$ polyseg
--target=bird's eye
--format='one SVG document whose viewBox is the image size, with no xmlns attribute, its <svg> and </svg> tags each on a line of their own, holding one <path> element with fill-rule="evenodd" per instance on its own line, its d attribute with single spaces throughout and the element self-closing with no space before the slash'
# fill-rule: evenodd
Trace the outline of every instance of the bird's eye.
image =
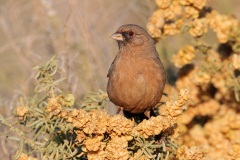
<svg viewBox="0 0 240 160">
<path fill-rule="evenodd" d="M 129 34 L 129 36 L 133 36 L 134 34 L 134 32 L 130 31 Z"/>
</svg>

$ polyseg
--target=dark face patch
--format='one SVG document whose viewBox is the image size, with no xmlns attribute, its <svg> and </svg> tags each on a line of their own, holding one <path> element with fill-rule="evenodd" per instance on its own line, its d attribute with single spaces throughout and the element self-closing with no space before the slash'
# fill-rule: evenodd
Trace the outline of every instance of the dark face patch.
<svg viewBox="0 0 240 160">
<path fill-rule="evenodd" d="M 128 32 L 123 32 L 122 34 L 125 40 L 128 41 L 134 36 L 134 32 L 132 31 L 126 31 Z"/>
</svg>

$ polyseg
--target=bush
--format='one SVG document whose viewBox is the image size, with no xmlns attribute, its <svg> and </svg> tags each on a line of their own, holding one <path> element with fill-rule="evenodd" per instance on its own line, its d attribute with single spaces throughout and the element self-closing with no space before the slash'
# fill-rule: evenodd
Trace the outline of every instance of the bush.
<svg viewBox="0 0 240 160">
<path fill-rule="evenodd" d="M 180 146 L 177 156 L 180 159 L 195 159 L 187 154 L 190 154 L 189 147 L 196 150 L 195 146 L 202 148 L 206 159 L 240 159 L 240 146 L 239 142 L 240 132 L 240 117 L 239 113 L 240 99 L 240 52 L 239 48 L 240 42 L 240 28 L 239 21 L 232 16 L 223 15 L 206 5 L 206 1 L 174 0 L 156 0 L 158 8 L 150 18 L 147 27 L 152 36 L 159 40 L 171 36 L 179 35 L 191 39 L 186 46 L 182 46 L 179 50 L 177 54 L 173 55 L 172 60 L 173 64 L 179 69 L 179 74 L 176 83 L 176 89 L 189 88 L 191 100 L 187 105 L 188 109 L 180 116 L 177 122 L 179 132 L 181 132 L 181 136 L 177 141 Z M 212 38 L 214 34 L 216 38 Z"/>
</svg>

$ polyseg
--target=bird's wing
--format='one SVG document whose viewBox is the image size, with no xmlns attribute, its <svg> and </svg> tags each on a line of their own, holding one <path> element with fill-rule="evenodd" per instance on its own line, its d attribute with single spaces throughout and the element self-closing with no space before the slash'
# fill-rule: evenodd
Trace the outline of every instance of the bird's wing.
<svg viewBox="0 0 240 160">
<path fill-rule="evenodd" d="M 163 64 L 160 59 L 159 57 L 154 57 L 156 58 L 152 58 L 148 59 L 153 63 L 151 64 L 155 64 L 153 66 L 161 68 L 162 73 L 161 74 L 161 77 L 166 78 L 166 76 L 165 70 Z M 163 73 L 165 76 L 162 75 Z"/>
<path fill-rule="evenodd" d="M 114 67 L 116 59 L 117 59 L 118 55 L 117 55 L 113 61 L 110 67 L 108 72 L 107 77 L 109 77 Z"/>
<path fill-rule="evenodd" d="M 108 78 L 110 74 L 110 71 L 111 73 L 113 63 L 112 63 L 107 75 Z"/>
</svg>

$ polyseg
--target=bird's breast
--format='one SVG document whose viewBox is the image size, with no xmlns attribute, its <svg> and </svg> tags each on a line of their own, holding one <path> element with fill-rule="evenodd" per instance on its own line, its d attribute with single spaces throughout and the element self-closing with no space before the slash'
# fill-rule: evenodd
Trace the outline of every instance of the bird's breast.
<svg viewBox="0 0 240 160">
<path fill-rule="evenodd" d="M 134 110 L 134 107 L 141 106 L 145 111 L 146 106 L 149 105 L 151 106 L 153 102 L 150 101 L 155 101 L 159 98 L 159 94 L 162 94 L 162 87 L 161 87 L 163 80 L 161 77 L 162 74 L 161 67 L 157 66 L 159 65 L 153 61 L 143 58 L 136 58 L 131 59 L 131 58 L 118 57 L 114 63 L 112 70 L 109 76 L 108 87 L 107 89 L 110 100 L 129 111 Z"/>
</svg>

